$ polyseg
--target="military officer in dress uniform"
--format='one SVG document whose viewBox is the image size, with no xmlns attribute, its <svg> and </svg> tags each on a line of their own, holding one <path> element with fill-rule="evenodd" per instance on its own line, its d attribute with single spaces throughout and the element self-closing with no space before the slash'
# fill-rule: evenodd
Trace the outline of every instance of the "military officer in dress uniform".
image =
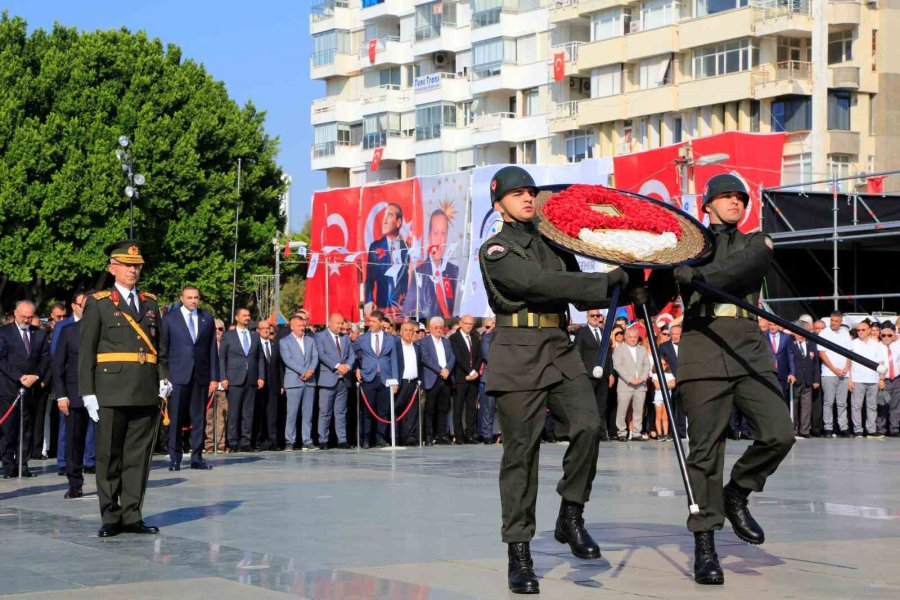
<svg viewBox="0 0 900 600">
<path fill-rule="evenodd" d="M 155 296 L 135 289 L 144 264 L 139 241 L 127 240 L 110 245 L 107 249 L 110 259 L 108 268 L 115 280 L 112 288 L 91 295 L 86 302 L 81 323 L 78 366 L 79 392 L 91 418 L 96 422 L 96 480 L 102 520 L 98 537 L 112 537 L 124 532 L 144 534 L 158 533 L 158 528 L 144 523 L 141 512 L 160 415 L 160 396 L 166 396 L 172 390 L 167 378 L 167 367 L 159 308 Z"/>
<path fill-rule="evenodd" d="M 748 495 L 752 492 L 761 492 L 768 476 L 774 472 L 794 443 L 792 425 L 776 374 L 771 352 L 759 331 L 755 316 L 731 304 L 719 304 L 716 299 L 692 290 L 691 283 L 698 280 L 757 304 L 762 283 L 773 259 L 773 243 L 761 232 L 745 234 L 736 229 L 746 213 L 749 196 L 744 183 L 733 174 L 721 174 L 710 179 L 703 195 L 703 209 L 709 214 L 711 231 L 715 236 L 714 255 L 709 263 L 695 268 L 683 265 L 674 269 L 674 276 L 681 288 L 686 304 L 678 367 L 678 383 L 688 421 L 689 453 L 687 468 L 700 513 L 688 517 L 687 526 L 695 535 L 695 581 L 702 584 L 721 584 L 725 581 L 714 547 L 714 531 L 721 529 L 727 516 L 738 537 L 752 544 L 764 542 L 764 532 L 748 511 Z M 734 464 L 730 482 L 723 488 L 723 469 L 726 432 L 733 406 L 737 407 L 751 422 L 754 442 Z"/>
<path fill-rule="evenodd" d="M 537 189 L 531 176 L 522 168 L 512 166 L 500 169 L 490 182 L 492 204 L 504 220 L 501 231 L 484 243 L 478 255 L 490 306 L 496 314 L 496 328 L 486 374 L 486 392 L 496 396 L 504 449 L 500 472 L 500 488 L 502 512 L 502 538 L 509 546 L 509 588 L 516 593 L 539 593 L 539 588 L 530 553 L 530 541 L 534 535 L 540 440 L 547 407 L 554 418 L 557 434 L 570 441 L 563 463 L 563 476 L 556 489 L 562 498 L 554 539 L 567 544 L 578 558 L 591 559 L 600 558 L 600 549 L 584 527 L 583 508 L 588 500 L 596 470 L 599 436 L 599 417 L 593 391 L 580 357 L 566 334 L 568 303 L 584 309 L 605 304 L 611 286 L 627 284 L 628 276 L 621 268 L 607 274 L 579 272 L 574 255 L 550 246 L 538 232 L 533 222 Z"/>
</svg>

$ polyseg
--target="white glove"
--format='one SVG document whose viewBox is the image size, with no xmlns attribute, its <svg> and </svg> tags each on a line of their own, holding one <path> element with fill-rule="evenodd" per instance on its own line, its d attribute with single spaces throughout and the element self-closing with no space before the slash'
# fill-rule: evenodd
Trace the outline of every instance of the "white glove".
<svg viewBox="0 0 900 600">
<path fill-rule="evenodd" d="M 599 366 L 595 366 L 592 371 L 592 374 L 594 378 L 598 379 L 602 377 L 603 373 L 603 368 Z"/>
<path fill-rule="evenodd" d="M 99 421 L 99 406 L 98 401 L 96 395 L 86 395 L 82 397 L 84 405 L 87 410 L 90 417 L 95 423 Z"/>
<path fill-rule="evenodd" d="M 171 393 L 173 391 L 173 387 L 171 383 L 167 380 L 159 380 L 159 397 L 168 397 Z"/>
</svg>

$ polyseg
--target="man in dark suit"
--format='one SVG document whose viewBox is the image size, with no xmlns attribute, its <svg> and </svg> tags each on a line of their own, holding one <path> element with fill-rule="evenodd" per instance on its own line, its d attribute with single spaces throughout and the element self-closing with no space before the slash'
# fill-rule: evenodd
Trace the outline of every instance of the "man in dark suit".
<svg viewBox="0 0 900 600">
<path fill-rule="evenodd" d="M 252 318 L 247 308 L 239 308 L 235 314 L 236 328 L 224 334 L 219 351 L 221 385 L 227 390 L 228 406 L 227 438 L 230 452 L 252 451 L 251 439 L 256 391 L 264 386 L 265 361 L 260 351 L 260 340 L 256 333 L 251 334 L 248 327 Z"/>
<path fill-rule="evenodd" d="M 424 409 L 424 445 L 443 444 L 450 444 L 447 428 L 447 415 L 449 410 L 452 380 L 451 376 L 456 363 L 456 359 L 449 341 L 443 337 L 444 319 L 436 316 L 429 319 L 429 328 L 430 334 L 420 341 L 420 346 L 423 371 L 423 387 L 426 392 L 426 399 Z"/>
<path fill-rule="evenodd" d="M 339 449 L 350 449 L 347 439 L 347 413 L 348 389 L 352 384 L 346 377 L 352 370 L 356 362 L 356 357 L 351 348 L 351 343 L 348 336 L 341 334 L 345 320 L 340 313 L 330 315 L 328 328 L 315 336 L 319 363 L 317 379 L 318 389 L 319 416 L 318 425 L 320 445 L 328 443 L 332 416 L 334 417 L 335 431 Z"/>
<path fill-rule="evenodd" d="M 73 307 L 79 309 L 74 312 L 72 322 L 66 325 L 60 332 L 52 359 L 54 393 L 57 399 L 57 405 L 64 418 L 65 444 L 56 451 L 65 457 L 64 464 L 69 487 L 63 498 L 70 499 L 82 497 L 84 464 L 88 427 L 92 423 L 78 390 L 78 371 L 79 339 L 81 323 L 81 312 L 87 297 L 87 293 L 80 293 L 75 296 Z"/>
<path fill-rule="evenodd" d="M 817 345 L 801 336 L 795 334 L 789 348 L 793 354 L 793 361 L 795 368 L 794 374 L 788 376 L 788 382 L 793 388 L 793 419 L 795 435 L 804 438 L 809 437 L 811 432 L 812 399 L 814 391 L 820 387 L 821 381 L 821 367 Z M 795 324 L 805 328 L 807 324 L 798 320 Z"/>
<path fill-rule="evenodd" d="M 382 224 L 383 237 L 372 242 L 368 250 L 365 286 L 365 300 L 367 313 L 376 308 L 394 313 L 400 311 L 407 293 L 408 281 L 408 246 L 399 234 L 404 221 L 401 206 L 391 203 L 385 208 Z"/>
<path fill-rule="evenodd" d="M 478 398 L 480 374 L 482 363 L 480 338 L 477 333 L 473 331 L 475 322 L 471 315 L 463 315 L 460 320 L 458 330 L 448 338 L 455 358 L 454 377 L 456 385 L 456 390 L 454 406 L 454 428 L 455 440 L 457 444 L 476 444 L 476 406 Z M 465 422 L 462 421 L 465 412 Z"/>
<path fill-rule="evenodd" d="M 208 470 L 213 467 L 201 458 L 204 447 L 205 419 L 207 400 L 217 390 L 219 378 L 219 364 L 214 321 L 211 313 L 199 308 L 200 292 L 195 286 L 187 285 L 182 288 L 180 304 L 162 318 L 170 366 L 169 376 L 173 389 L 169 403 L 170 420 L 168 446 L 170 460 L 169 471 L 180 471 L 183 454 L 182 438 L 183 429 L 190 425 L 191 469 Z"/>
<path fill-rule="evenodd" d="M 397 346 L 393 336 L 382 331 L 382 319 L 385 315 L 378 310 L 371 312 L 367 319 L 368 331 L 358 338 L 354 345 L 358 358 L 357 379 L 362 385 L 362 391 L 371 408 L 381 419 L 388 420 L 390 415 L 390 392 L 396 394 L 399 390 L 397 355 Z M 373 429 L 374 420 L 364 402 L 361 427 L 362 434 L 361 443 L 362 448 L 369 448 L 373 443 L 379 447 L 388 446 L 388 425 L 379 421 Z"/>
<path fill-rule="evenodd" d="M 49 339 L 44 330 L 31 324 L 35 314 L 35 306 L 30 300 L 22 300 L 16 303 L 13 322 L 0 329 L 0 415 L 5 414 L 18 396 L 20 389 L 26 390 L 17 409 L 22 411 L 22 477 L 37 476 L 28 469 L 28 460 L 32 442 L 32 422 L 35 396 L 40 390 L 40 382 L 47 379 L 49 371 Z M 2 458 L 3 478 L 8 479 L 18 476 L 17 464 L 20 416 L 13 411 L 0 427 L 0 454 Z"/>
<path fill-rule="evenodd" d="M 261 346 L 260 350 L 265 362 L 264 378 L 265 384 L 263 388 L 257 391 L 256 402 L 256 430 L 253 441 L 254 446 L 264 451 L 280 449 L 283 445 L 281 440 L 285 431 L 278 426 L 282 421 L 281 417 L 285 411 L 285 407 L 281 400 L 283 391 L 284 366 L 280 358 L 280 347 L 276 337 L 275 327 L 266 320 L 262 320 L 257 323 L 257 333 L 259 337 Z"/>
<path fill-rule="evenodd" d="M 607 353 L 604 366 L 599 364 L 599 354 L 603 343 L 609 344 L 609 340 L 603 340 L 603 330 L 605 319 L 599 309 L 594 308 L 587 311 L 588 324 L 578 329 L 575 334 L 574 345 L 582 360 L 593 389 L 600 417 L 600 440 L 609 440 L 606 420 L 609 385 L 609 376 L 612 372 L 611 363 L 611 348 Z"/>
<path fill-rule="evenodd" d="M 443 209 L 437 209 L 431 215 L 429 222 L 428 245 L 425 260 L 416 268 L 414 285 L 404 302 L 403 313 L 426 320 L 433 316 L 440 316 L 448 320 L 452 315 L 459 277 L 459 267 L 450 262 L 446 256 L 449 230 L 449 220 Z"/>
<path fill-rule="evenodd" d="M 398 372 L 400 379 L 400 388 L 395 397 L 395 415 L 399 418 L 409 405 L 409 410 L 397 424 L 397 443 L 408 446 L 415 446 L 419 444 L 418 417 L 418 398 L 415 397 L 418 390 L 421 372 L 421 355 L 419 346 L 414 341 L 418 325 L 412 322 L 404 322 L 400 328 L 400 342 L 397 348 Z"/>
<path fill-rule="evenodd" d="M 790 334 L 783 332 L 779 326 L 771 321 L 768 326 L 768 331 L 765 337 L 767 343 L 772 351 L 774 356 L 777 378 L 781 386 L 784 397 L 787 402 L 788 396 L 788 378 L 795 375 L 794 355 L 790 348 L 794 340 Z"/>
<path fill-rule="evenodd" d="M 670 395 L 673 413 L 672 417 L 677 427 L 678 433 L 682 439 L 686 439 L 686 421 L 683 404 L 677 383 L 678 381 L 678 356 L 681 340 L 682 326 L 677 324 L 669 327 L 670 339 L 659 346 L 659 352 L 661 357 L 667 360 L 672 377 L 676 380 L 676 386 Z"/>
<path fill-rule="evenodd" d="M 479 391 L 478 426 L 480 441 L 485 444 L 496 443 L 499 437 L 494 435 L 494 427 L 496 407 L 496 398 L 491 394 L 485 393 L 486 381 L 484 376 L 489 358 L 491 344 L 494 334 L 495 319 L 487 318 L 484 322 L 484 332 L 481 336 L 480 341 L 482 356 L 482 364 Z"/>
</svg>

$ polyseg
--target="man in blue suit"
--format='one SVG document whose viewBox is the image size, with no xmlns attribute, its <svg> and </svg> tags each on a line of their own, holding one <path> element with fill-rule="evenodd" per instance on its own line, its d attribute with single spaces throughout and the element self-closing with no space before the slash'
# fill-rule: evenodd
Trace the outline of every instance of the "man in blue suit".
<svg viewBox="0 0 900 600">
<path fill-rule="evenodd" d="M 312 439 L 312 415 L 316 384 L 316 371 L 320 362 L 315 341 L 312 336 L 306 335 L 308 320 L 304 314 L 299 313 L 293 315 L 290 321 L 291 333 L 278 341 L 281 360 L 285 367 L 283 384 L 287 397 L 287 413 L 285 431 L 286 451 L 293 451 L 296 440 L 298 412 L 302 411 L 302 426 L 301 431 L 303 451 L 316 449 Z M 327 437 L 322 443 L 327 444 Z"/>
<path fill-rule="evenodd" d="M 489 358 L 490 348 L 494 333 L 495 320 L 489 318 L 484 320 L 484 332 L 480 338 L 482 361 L 482 376 L 479 383 L 478 431 L 482 443 L 487 444 L 496 443 L 500 436 L 493 435 L 496 410 L 496 399 L 494 395 L 486 393 L 485 388 L 486 383 L 484 375 Z"/>
<path fill-rule="evenodd" d="M 32 442 L 32 414 L 35 394 L 40 391 L 40 382 L 46 380 L 49 372 L 49 339 L 44 330 L 31 324 L 35 314 L 35 306 L 30 300 L 21 300 L 16 303 L 13 322 L 0 329 L 0 415 L 5 414 L 17 397 L 21 388 L 25 393 L 17 410 L 21 410 L 23 423 L 22 441 L 23 454 L 21 458 L 23 478 L 37 476 L 28 469 L 27 461 Z M 17 463 L 19 424 L 20 418 L 14 411 L 3 423 L 0 432 L 0 454 L 2 458 L 3 478 L 8 479 L 18 476 Z"/>
<path fill-rule="evenodd" d="M 451 377 L 456 361 L 450 342 L 443 337 L 444 319 L 436 316 L 429 320 L 429 334 L 420 343 L 423 371 L 423 380 L 426 396 L 423 427 L 426 445 L 450 443 L 447 421 L 447 417 L 450 407 Z"/>
<path fill-rule="evenodd" d="M 398 312 L 401 308 L 407 293 L 408 281 L 408 246 L 399 234 L 403 221 L 402 209 L 398 204 L 390 203 L 385 210 L 382 222 L 382 237 L 372 242 L 368 250 L 365 285 L 365 302 L 366 312 L 376 309 Z M 397 267 L 396 273 L 387 274 L 393 267 Z"/>
<path fill-rule="evenodd" d="M 794 361 L 794 354 L 791 349 L 793 339 L 791 335 L 781 330 L 779 326 L 773 322 L 769 322 L 767 335 L 765 335 L 766 341 L 773 352 L 777 374 L 777 379 L 781 385 L 784 398 L 787 400 L 788 396 L 788 378 L 797 376 Z"/>
<path fill-rule="evenodd" d="M 391 391 L 396 394 L 399 390 L 397 353 L 397 345 L 392 335 L 385 333 L 382 329 L 382 319 L 384 315 L 381 311 L 375 310 L 367 318 L 368 331 L 357 339 L 353 345 L 358 357 L 357 380 L 361 383 L 362 391 L 373 411 L 383 420 L 388 420 L 390 416 L 390 397 Z M 388 425 L 379 421 L 377 427 L 373 427 L 373 417 L 368 413 L 369 409 L 364 406 L 362 410 L 361 437 L 361 445 L 363 449 L 369 448 L 373 443 L 379 447 L 388 446 Z"/>
<path fill-rule="evenodd" d="M 183 428 L 190 424 L 191 459 L 190 468 L 198 470 L 208 470 L 213 467 L 203 460 L 206 404 L 208 397 L 217 390 L 219 379 L 219 364 L 214 319 L 210 313 L 199 308 L 200 292 L 194 285 L 185 285 L 182 290 L 180 304 L 164 316 L 162 324 L 170 362 L 169 379 L 173 387 L 169 402 L 169 414 L 170 420 L 168 446 L 170 460 L 169 471 L 179 471 L 183 457 L 182 442 Z"/>
<path fill-rule="evenodd" d="M 63 498 L 70 499 L 82 497 L 84 464 L 88 426 L 93 423 L 78 392 L 78 366 L 80 323 L 80 309 L 86 299 L 86 294 L 80 293 L 74 298 L 79 306 L 78 318 L 70 322 L 58 336 L 55 351 L 52 355 L 53 390 L 57 400 L 57 405 L 63 417 L 59 429 L 65 427 L 68 432 L 64 437 L 64 446 L 58 448 L 58 454 L 65 457 L 64 461 L 69 487 Z"/>
<path fill-rule="evenodd" d="M 265 361 L 260 350 L 260 340 L 256 333 L 251 334 L 248 327 L 252 318 L 247 308 L 239 308 L 235 313 L 236 328 L 224 334 L 219 350 L 219 371 L 222 387 L 227 391 L 228 407 L 227 438 L 230 452 L 252 451 L 251 440 L 256 390 L 264 386 Z"/>
<path fill-rule="evenodd" d="M 459 267 L 445 258 L 448 240 L 449 220 L 444 210 L 438 209 L 431 214 L 429 222 L 427 257 L 416 269 L 416 276 L 413 287 L 405 299 L 403 309 L 404 314 L 413 316 L 426 320 L 433 316 L 440 316 L 446 319 L 451 318 L 459 279 Z"/>
<path fill-rule="evenodd" d="M 328 328 L 316 335 L 315 341 L 319 360 L 317 380 L 318 386 L 319 418 L 318 422 L 319 438 L 319 445 L 321 449 L 327 448 L 331 419 L 334 417 L 338 448 L 343 449 L 351 448 L 347 441 L 347 407 L 348 389 L 346 375 L 352 370 L 355 363 L 355 354 L 351 350 L 351 344 L 347 336 L 341 334 L 345 320 L 341 314 L 335 313 L 329 316 Z"/>
</svg>

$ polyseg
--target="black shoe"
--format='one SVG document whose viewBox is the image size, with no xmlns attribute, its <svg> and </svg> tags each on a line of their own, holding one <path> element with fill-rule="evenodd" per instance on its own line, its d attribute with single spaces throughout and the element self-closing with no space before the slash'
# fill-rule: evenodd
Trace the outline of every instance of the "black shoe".
<svg viewBox="0 0 900 600">
<path fill-rule="evenodd" d="M 694 576 L 695 582 L 704 585 L 720 585 L 724 584 L 724 575 L 718 559 L 714 543 L 714 532 L 709 531 L 705 532 L 695 532 L 695 555 Z"/>
<path fill-rule="evenodd" d="M 58 468 L 57 471 L 57 475 L 60 476 L 65 476 L 66 474 L 66 468 L 64 467 L 62 468 Z"/>
<path fill-rule="evenodd" d="M 478 443 L 475 438 L 474 438 L 470 436 L 466 436 L 464 439 L 464 443 L 468 445 L 476 444 Z"/>
<path fill-rule="evenodd" d="M 601 557 L 600 548 L 584 527 L 583 506 L 563 499 L 561 503 L 560 510 L 555 529 L 554 537 L 559 543 L 568 544 L 573 554 L 577 557 L 583 559 L 596 559 Z"/>
<path fill-rule="evenodd" d="M 244 445 L 246 446 L 240 446 L 239 448 L 239 452 L 252 452 L 254 451 L 252 447 L 248 445 Z"/>
<path fill-rule="evenodd" d="M 350 449 L 351 447 L 350 443 L 344 442 L 340 442 L 337 446 L 338 449 Z"/>
<path fill-rule="evenodd" d="M 180 464 L 176 463 L 170 463 L 169 467 L 168 468 L 169 471 L 179 471 L 182 469 L 181 468 Z"/>
<path fill-rule="evenodd" d="M 85 466 L 83 470 L 84 473 L 89 474 L 96 474 L 96 466 L 94 465 L 92 466 Z"/>
<path fill-rule="evenodd" d="M 361 446 L 361 449 L 368 449 L 370 448 L 370 444 L 366 442 L 363 442 Z"/>
<path fill-rule="evenodd" d="M 301 450 L 304 451 L 311 451 L 319 449 L 314 445 L 310 443 L 306 444 L 303 444 Z"/>
<path fill-rule="evenodd" d="M 427 446 L 434 446 L 435 442 L 434 441 L 431 437 L 426 437 L 424 440 L 424 445 Z"/>
<path fill-rule="evenodd" d="M 843 438 L 852 438 L 853 436 L 852 432 L 847 431 L 843 431 L 838 434 L 838 437 Z"/>
<path fill-rule="evenodd" d="M 121 529 L 123 533 L 146 534 L 156 534 L 160 532 L 158 527 L 148 525 L 141 520 L 128 525 L 123 525 Z"/>
<path fill-rule="evenodd" d="M 379 442 L 375 444 L 376 449 L 377 448 L 385 448 L 390 446 L 391 445 L 385 442 Z"/>
<path fill-rule="evenodd" d="M 213 466 L 205 461 L 200 461 L 198 462 L 191 462 L 190 467 L 193 470 L 212 470 Z"/>
<path fill-rule="evenodd" d="M 261 442 L 259 446 L 259 451 L 267 451 L 274 450 L 274 446 L 267 440 L 262 442 Z"/>
<path fill-rule="evenodd" d="M 451 442 L 448 436 L 440 436 L 435 440 L 435 444 L 440 445 L 449 445 L 452 443 Z"/>
<path fill-rule="evenodd" d="M 750 491 L 739 487 L 732 481 L 725 486 L 723 493 L 724 508 L 726 516 L 731 523 L 735 534 L 745 542 L 755 545 L 762 544 L 765 540 L 764 531 L 750 513 L 748 509 L 748 498 Z"/>
<path fill-rule="evenodd" d="M 319 450 L 327 450 L 328 448 L 327 444 L 323 443 L 320 443 L 318 446 Z"/>
<path fill-rule="evenodd" d="M 33 478 L 38 476 L 38 474 L 34 472 L 30 471 L 27 467 L 22 469 L 22 478 Z"/>
<path fill-rule="evenodd" d="M 540 592 L 538 579 L 534 572 L 529 542 L 508 543 L 508 584 L 511 591 L 518 594 L 536 594 Z"/>
<path fill-rule="evenodd" d="M 122 533 L 122 529 L 120 525 L 116 524 L 104 524 L 98 531 L 98 537 L 103 538 L 110 537 L 114 537 Z"/>
<path fill-rule="evenodd" d="M 73 486 L 70 486 L 64 496 L 64 499 L 71 499 L 83 497 L 82 488 Z"/>
</svg>

